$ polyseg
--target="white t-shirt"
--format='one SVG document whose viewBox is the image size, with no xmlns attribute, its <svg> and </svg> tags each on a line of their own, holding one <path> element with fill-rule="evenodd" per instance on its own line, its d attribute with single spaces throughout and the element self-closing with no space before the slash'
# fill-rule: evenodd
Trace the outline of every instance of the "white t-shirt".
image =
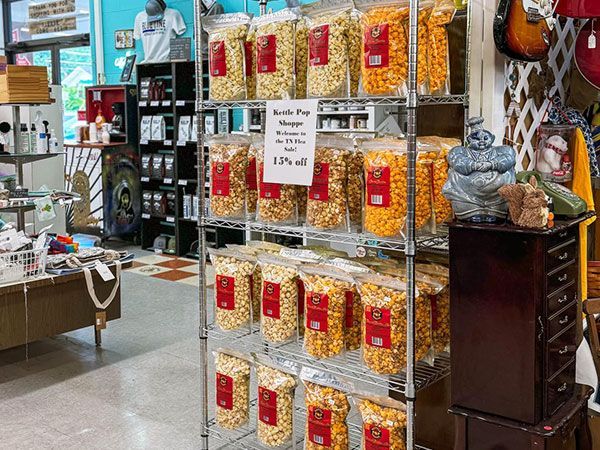
<svg viewBox="0 0 600 450">
<path fill-rule="evenodd" d="M 136 16 L 134 30 L 134 36 L 136 40 L 142 40 L 145 57 L 144 63 L 153 63 L 169 61 L 170 47 L 170 39 L 171 39 L 186 32 L 186 25 L 180 12 L 171 8 L 167 8 L 164 13 L 164 17 L 162 20 L 148 23 L 148 16 L 145 11 L 141 12 Z"/>
</svg>

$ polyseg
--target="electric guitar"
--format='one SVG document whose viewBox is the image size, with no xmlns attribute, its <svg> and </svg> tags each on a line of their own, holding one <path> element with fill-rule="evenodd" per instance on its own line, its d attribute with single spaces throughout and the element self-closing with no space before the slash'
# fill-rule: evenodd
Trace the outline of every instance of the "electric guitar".
<svg viewBox="0 0 600 450">
<path fill-rule="evenodd" d="M 512 59 L 528 62 L 540 61 L 547 56 L 550 48 L 552 31 L 543 13 L 544 9 L 538 5 L 541 0 L 500 0 L 497 12 L 494 21 L 494 38 L 497 50 Z"/>
</svg>

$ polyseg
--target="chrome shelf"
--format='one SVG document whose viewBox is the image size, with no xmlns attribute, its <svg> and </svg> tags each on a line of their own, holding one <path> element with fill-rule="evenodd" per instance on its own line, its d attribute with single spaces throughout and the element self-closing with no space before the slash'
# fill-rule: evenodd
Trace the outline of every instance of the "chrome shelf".
<svg viewBox="0 0 600 450">
<path fill-rule="evenodd" d="M 362 386 L 381 391 L 383 395 L 391 390 L 400 394 L 405 394 L 406 379 L 404 374 L 390 376 L 376 374 L 362 364 L 360 349 L 348 352 L 343 355 L 331 358 L 321 359 L 316 359 L 306 354 L 303 349 L 303 342 L 301 338 L 296 341 L 282 344 L 273 344 L 265 342 L 261 337 L 258 327 L 230 332 L 221 331 L 211 324 L 206 331 L 212 340 L 221 342 L 223 346 L 227 346 L 249 352 L 262 350 L 266 354 L 283 358 L 304 366 L 331 373 L 340 377 L 352 380 Z M 435 358 L 434 366 L 422 362 L 418 362 L 415 369 L 415 382 L 417 391 L 426 387 L 450 374 L 450 359 L 448 354 L 442 354 Z"/>
<path fill-rule="evenodd" d="M 228 219 L 221 219 L 213 217 L 205 217 L 204 225 L 233 229 L 267 233 L 318 240 L 375 248 L 401 251 L 405 249 L 405 239 L 390 239 L 380 238 L 361 233 L 356 233 L 336 231 L 321 231 L 302 226 L 282 225 L 272 225 L 251 221 Z M 437 234 L 422 234 L 417 237 L 417 248 L 440 252 L 448 252 L 448 236 L 446 228 L 441 228 Z"/>
<path fill-rule="evenodd" d="M 28 153 L 6 154 L 0 154 L 0 163 L 9 164 L 24 164 L 31 163 L 51 158 L 58 156 L 63 156 L 67 154 L 64 152 L 58 152 L 56 153 Z"/>
<path fill-rule="evenodd" d="M 407 101 L 406 97 L 367 97 L 350 98 L 319 99 L 319 107 L 330 107 L 375 106 L 400 106 L 405 105 Z M 203 101 L 199 103 L 198 107 L 202 110 L 229 109 L 233 108 L 254 109 L 265 109 L 267 101 L 262 100 L 242 100 L 238 101 L 226 101 L 222 102 L 210 101 Z M 453 104 L 463 105 L 468 102 L 468 96 L 464 95 L 444 95 L 442 96 L 419 96 L 419 105 L 426 105 Z"/>
</svg>

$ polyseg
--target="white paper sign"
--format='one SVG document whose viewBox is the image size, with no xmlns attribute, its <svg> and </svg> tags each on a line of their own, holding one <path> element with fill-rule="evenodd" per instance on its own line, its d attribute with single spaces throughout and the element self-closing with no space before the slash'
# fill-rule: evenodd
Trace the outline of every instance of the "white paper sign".
<svg viewBox="0 0 600 450">
<path fill-rule="evenodd" d="M 315 148 L 318 105 L 318 100 L 268 101 L 266 111 L 266 123 L 264 175 L 264 182 L 308 186 L 312 185 Z"/>
</svg>

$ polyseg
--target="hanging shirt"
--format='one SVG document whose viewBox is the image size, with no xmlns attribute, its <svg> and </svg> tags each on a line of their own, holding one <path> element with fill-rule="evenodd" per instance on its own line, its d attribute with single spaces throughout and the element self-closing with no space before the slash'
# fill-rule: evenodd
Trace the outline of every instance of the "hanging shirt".
<svg viewBox="0 0 600 450">
<path fill-rule="evenodd" d="M 159 21 L 148 22 L 148 16 L 145 11 L 141 12 L 136 16 L 134 30 L 134 36 L 137 41 L 141 39 L 145 56 L 144 63 L 155 63 L 169 61 L 170 51 L 170 40 L 186 32 L 186 25 L 180 12 L 170 8 L 166 8 L 163 19 Z"/>
</svg>

